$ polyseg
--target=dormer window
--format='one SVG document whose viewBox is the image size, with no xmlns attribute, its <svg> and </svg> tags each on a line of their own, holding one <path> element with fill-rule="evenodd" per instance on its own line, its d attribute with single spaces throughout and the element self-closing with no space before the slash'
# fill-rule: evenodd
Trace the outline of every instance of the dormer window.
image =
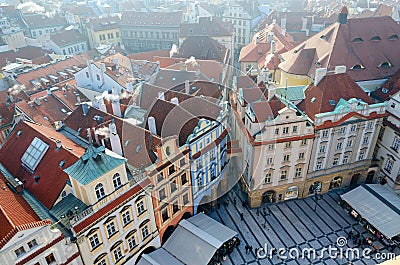
<svg viewBox="0 0 400 265">
<path fill-rule="evenodd" d="M 365 69 L 365 67 L 364 66 L 360 64 L 357 64 L 355 65 L 349 69 L 353 70 L 358 70 Z"/>
<path fill-rule="evenodd" d="M 363 41 L 363 39 L 359 37 L 355 38 L 351 41 L 354 43 L 359 43 Z"/>
<path fill-rule="evenodd" d="M 99 200 L 100 200 L 105 197 L 105 193 L 103 185 L 100 183 L 96 185 L 95 190 L 96 196 L 98 201 Z"/>
<path fill-rule="evenodd" d="M 387 61 L 382 63 L 377 67 L 380 68 L 388 68 L 392 67 L 391 63 Z"/>
<path fill-rule="evenodd" d="M 388 40 L 398 40 L 399 39 L 398 35 L 394 34 L 394 35 L 389 36 Z"/>
<path fill-rule="evenodd" d="M 326 35 L 321 35 L 320 38 L 324 40 L 328 40 L 327 39 Z"/>
<path fill-rule="evenodd" d="M 375 36 L 370 39 L 370 40 L 374 41 L 378 41 L 382 39 L 378 36 Z"/>
</svg>

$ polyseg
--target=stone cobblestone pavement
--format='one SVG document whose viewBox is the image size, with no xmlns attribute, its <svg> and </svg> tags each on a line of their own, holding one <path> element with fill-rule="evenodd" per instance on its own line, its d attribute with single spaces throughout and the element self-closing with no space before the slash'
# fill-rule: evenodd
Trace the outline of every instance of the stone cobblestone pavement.
<svg viewBox="0 0 400 265">
<path fill-rule="evenodd" d="M 228 208 L 222 205 L 218 208 L 216 207 L 208 213 L 211 217 L 238 232 L 241 244 L 221 265 L 234 265 L 257 264 L 261 265 L 268 264 L 288 264 L 292 265 L 301 264 L 378 264 L 385 260 L 377 260 L 376 255 L 371 255 L 371 259 L 363 257 L 355 258 L 350 255 L 348 261 L 345 257 L 332 259 L 327 253 L 322 258 L 310 259 L 304 258 L 290 259 L 280 259 L 276 255 L 262 259 L 257 258 L 254 252 L 246 255 L 245 245 L 249 244 L 254 248 L 264 247 L 266 243 L 270 247 L 290 249 L 295 248 L 299 250 L 306 248 L 314 248 L 318 256 L 322 248 L 337 247 L 337 240 L 339 236 L 347 237 L 347 233 L 352 229 L 365 237 L 372 235 L 367 231 L 338 204 L 339 196 L 344 191 L 338 190 L 322 195 L 321 199 L 317 201 L 317 210 L 314 212 L 315 202 L 313 197 L 302 199 L 286 201 L 268 206 L 270 215 L 263 216 L 261 206 L 259 216 L 256 209 L 250 209 L 242 205 L 242 194 L 237 189 L 233 189 L 220 201 L 229 200 Z M 379 253 L 389 253 L 388 249 L 376 240 L 373 245 L 381 246 Z M 357 248 L 351 241 L 342 249 Z M 396 255 L 400 255 L 400 249 L 396 247 L 393 251 Z M 240 217 L 241 212 L 245 216 L 243 221 Z M 237 203 L 233 204 L 236 197 Z M 363 249 L 359 248 L 361 254 Z"/>
</svg>

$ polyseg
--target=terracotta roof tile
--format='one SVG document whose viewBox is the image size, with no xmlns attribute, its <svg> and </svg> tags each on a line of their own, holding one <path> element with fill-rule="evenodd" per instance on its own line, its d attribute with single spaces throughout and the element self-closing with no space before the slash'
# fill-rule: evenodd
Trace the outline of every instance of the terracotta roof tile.
<svg viewBox="0 0 400 265">
<path fill-rule="evenodd" d="M 14 120 L 15 108 L 15 104 L 8 104 L 0 103 L 0 128 L 2 128 L 4 126 L 8 126 L 12 124 Z"/>
<path fill-rule="evenodd" d="M 161 69 L 154 77 L 152 84 L 156 86 L 168 89 L 170 89 L 185 82 L 187 80 L 208 80 L 208 78 L 199 72 L 195 71 L 191 71 L 167 69 Z"/>
<path fill-rule="evenodd" d="M 385 101 L 389 100 L 389 98 L 400 90 L 400 68 L 395 74 L 382 85 L 382 87 L 373 92 L 372 91 L 372 96 L 377 99 L 381 101 Z"/>
<path fill-rule="evenodd" d="M 2 68 L 7 65 L 7 61 L 12 62 L 16 62 L 16 58 L 20 58 L 24 59 L 33 60 L 40 58 L 47 55 L 47 54 L 52 52 L 50 50 L 46 50 L 38 47 L 32 46 L 29 46 L 20 48 L 16 51 L 12 51 L 0 52 L 0 68 Z"/>
<path fill-rule="evenodd" d="M 19 122 L 10 135 L 2 147 L 0 154 L 0 161 L 9 171 L 12 175 L 18 178 L 24 183 L 24 187 L 28 190 L 49 209 L 51 208 L 63 189 L 69 176 L 63 172 L 64 168 L 68 167 L 77 161 L 79 157 L 83 155 L 84 149 L 70 140 L 60 133 L 51 128 L 34 124 L 27 122 Z M 20 162 L 23 155 L 35 137 L 40 139 L 49 145 L 48 149 L 33 173 L 29 172 Z M 56 140 L 60 140 L 63 147 L 57 150 L 56 145 Z M 39 182 L 35 183 L 34 176 L 40 176 Z M 62 167 L 59 166 L 61 161 L 66 161 Z"/>
<path fill-rule="evenodd" d="M 227 63 L 229 59 L 229 50 L 221 44 L 215 40 L 209 37 L 201 36 L 188 36 L 179 47 L 179 53 L 173 56 L 176 57 L 180 57 L 187 58 L 194 57 L 198 59 L 205 60 L 215 60 L 220 62 Z"/>
<path fill-rule="evenodd" d="M 369 104 L 374 103 L 372 99 L 362 90 L 348 74 L 344 73 L 345 74 L 339 74 L 327 75 L 321 80 L 317 86 L 309 85 L 305 91 L 305 99 L 299 103 L 298 107 L 307 114 L 310 118 L 314 119 L 316 114 L 330 112 L 334 110 L 337 103 L 342 99 L 348 100 L 352 98 L 360 99 Z M 330 100 L 333 100 L 335 104 L 331 105 Z"/>
<path fill-rule="evenodd" d="M 305 75 L 314 78 L 316 67 L 327 67 L 343 65 L 347 67 L 349 75 L 356 81 L 380 79 L 390 76 L 398 70 L 400 65 L 400 57 L 396 55 L 400 53 L 400 26 L 390 17 L 371 17 L 369 18 L 360 18 L 348 19 L 346 24 L 335 23 L 291 50 L 281 55 L 285 61 L 278 66 L 284 71 L 292 74 Z M 382 62 L 392 65 L 388 67 L 381 67 Z M 352 69 L 359 64 L 364 69 Z"/>
<path fill-rule="evenodd" d="M 156 50 L 152 51 L 148 51 L 146 52 L 134 53 L 127 56 L 131 59 L 137 60 L 141 60 L 154 61 L 153 58 L 155 56 L 165 57 L 169 57 L 169 51 L 167 50 Z"/>
</svg>

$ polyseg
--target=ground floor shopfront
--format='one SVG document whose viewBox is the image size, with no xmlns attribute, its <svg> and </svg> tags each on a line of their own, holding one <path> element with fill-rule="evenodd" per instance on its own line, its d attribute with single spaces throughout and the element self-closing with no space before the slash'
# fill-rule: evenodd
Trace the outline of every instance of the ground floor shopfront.
<svg viewBox="0 0 400 265">
<path fill-rule="evenodd" d="M 243 176 L 241 178 L 241 188 L 243 192 L 247 193 L 247 195 L 250 207 L 259 207 L 265 204 L 300 198 L 304 198 L 316 194 L 314 193 L 322 194 L 337 188 L 348 187 L 353 187 L 368 180 L 368 182 L 372 182 L 373 177 L 375 176 L 375 172 L 369 171 L 367 167 L 363 167 L 356 170 L 352 169 L 325 175 L 317 176 L 304 180 L 300 180 L 289 183 L 282 182 L 282 185 L 276 186 L 271 186 L 265 185 L 259 189 L 251 190 L 251 188 L 248 184 Z"/>
</svg>

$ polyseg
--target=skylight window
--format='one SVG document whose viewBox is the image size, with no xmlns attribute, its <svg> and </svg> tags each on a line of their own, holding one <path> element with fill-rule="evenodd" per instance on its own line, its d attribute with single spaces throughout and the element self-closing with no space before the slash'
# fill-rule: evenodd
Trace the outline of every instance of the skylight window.
<svg viewBox="0 0 400 265">
<path fill-rule="evenodd" d="M 25 166 L 32 171 L 34 171 L 48 149 L 49 147 L 50 146 L 38 138 L 36 137 L 35 137 L 26 151 L 22 157 L 21 160 L 24 166 Z"/>
<path fill-rule="evenodd" d="M 329 100 L 330 105 L 335 106 L 335 101 L 333 100 Z"/>
<path fill-rule="evenodd" d="M 357 64 L 350 68 L 350 69 L 354 70 L 358 70 L 366 68 L 364 66 L 360 64 Z"/>
<path fill-rule="evenodd" d="M 392 67 L 391 63 L 387 61 L 382 63 L 377 67 L 382 68 L 388 68 Z"/>
<path fill-rule="evenodd" d="M 399 39 L 398 35 L 394 34 L 395 35 L 391 35 L 388 39 L 389 40 L 398 40 Z"/>
<path fill-rule="evenodd" d="M 370 40 L 377 41 L 382 39 L 378 36 L 375 36 L 370 39 Z"/>
</svg>

